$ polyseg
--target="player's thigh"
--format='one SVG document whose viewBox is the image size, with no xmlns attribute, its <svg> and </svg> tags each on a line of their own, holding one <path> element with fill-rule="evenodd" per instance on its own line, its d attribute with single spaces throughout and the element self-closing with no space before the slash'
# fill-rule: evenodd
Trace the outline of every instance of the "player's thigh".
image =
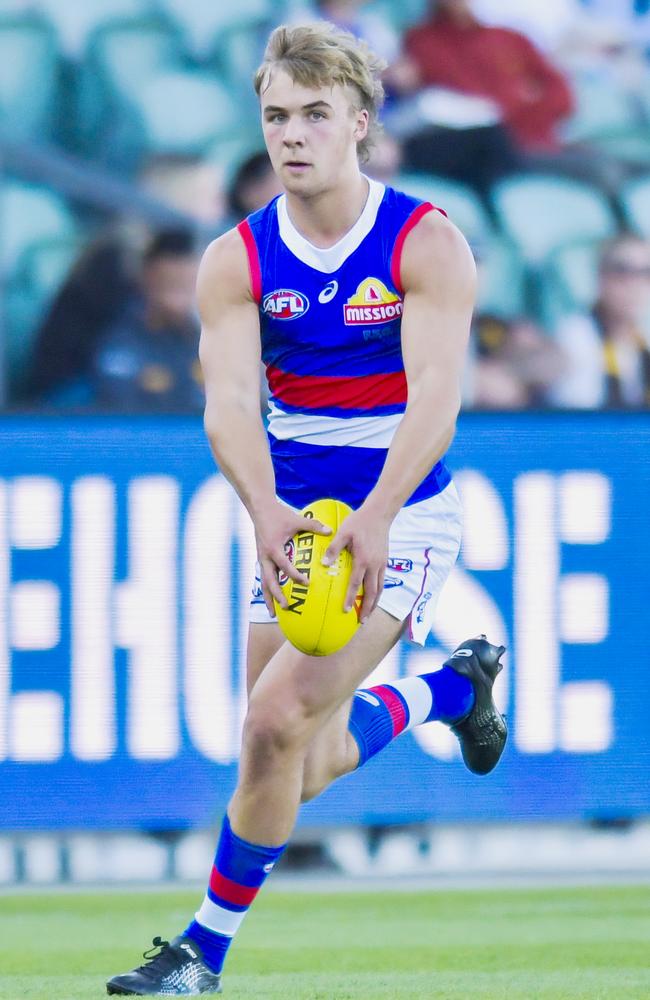
<svg viewBox="0 0 650 1000">
<path fill-rule="evenodd" d="M 250 623 L 249 627 L 247 651 L 247 691 L 249 695 L 265 667 L 286 641 L 277 623 L 270 621 L 264 624 Z"/>
<path fill-rule="evenodd" d="M 324 657 L 307 656 L 285 641 L 261 673 L 252 693 L 250 703 L 256 710 L 281 714 L 291 709 L 295 717 L 303 717 L 306 732 L 312 730 L 312 738 L 320 728 L 353 694 L 356 689 L 383 659 L 398 640 L 403 630 L 404 623 L 377 607 L 365 625 L 360 628 L 350 642 L 337 653 Z"/>
</svg>

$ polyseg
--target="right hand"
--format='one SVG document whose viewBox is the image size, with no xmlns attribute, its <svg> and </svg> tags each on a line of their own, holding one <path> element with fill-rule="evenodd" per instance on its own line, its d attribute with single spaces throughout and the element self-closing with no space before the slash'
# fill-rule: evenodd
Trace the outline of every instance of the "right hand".
<svg viewBox="0 0 650 1000">
<path fill-rule="evenodd" d="M 277 577 L 281 572 L 297 582 L 307 585 L 309 581 L 290 561 L 285 551 L 285 544 L 298 532 L 307 531 L 329 536 L 332 532 L 330 527 L 315 519 L 303 517 L 282 503 L 275 501 L 258 514 L 254 521 L 258 560 L 261 571 L 261 585 L 265 602 L 270 614 L 275 617 L 274 599 L 284 608 L 288 604 Z"/>
</svg>

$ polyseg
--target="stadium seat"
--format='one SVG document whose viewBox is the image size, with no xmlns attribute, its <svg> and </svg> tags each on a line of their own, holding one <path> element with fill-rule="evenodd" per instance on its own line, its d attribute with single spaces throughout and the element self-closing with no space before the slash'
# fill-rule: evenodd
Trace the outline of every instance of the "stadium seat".
<svg viewBox="0 0 650 1000">
<path fill-rule="evenodd" d="M 28 372 L 34 337 L 42 315 L 66 276 L 79 252 L 79 241 L 77 235 L 68 235 L 40 240 L 26 247 L 16 262 L 13 273 L 8 282 L 6 301 L 6 358 L 10 387 L 14 394 L 19 390 Z"/>
<path fill-rule="evenodd" d="M 142 142 L 138 130 L 139 122 L 131 107 L 131 97 L 139 94 L 148 80 L 158 73 L 184 68 L 185 62 L 182 35 L 174 25 L 161 17 L 150 16 L 145 18 L 113 19 L 105 22 L 91 34 L 77 90 L 77 142 L 83 154 L 105 160 L 122 169 L 130 169 L 139 158 Z"/>
<path fill-rule="evenodd" d="M 146 148 L 159 152 L 174 152 L 196 154 L 204 153 L 217 137 L 233 135 L 240 127 L 240 116 L 237 106 L 225 89 L 209 75 L 197 72 L 161 73 L 148 81 L 137 94 L 131 95 L 131 102 L 140 119 Z"/>
<path fill-rule="evenodd" d="M 620 201 L 622 205 L 627 223 L 630 227 L 650 240 L 650 174 L 646 176 L 629 181 L 624 188 L 620 195 Z"/>
<path fill-rule="evenodd" d="M 637 111 L 637 104 L 626 90 L 615 86 L 609 81 L 590 76 L 585 78 L 573 78 L 572 83 L 576 104 L 574 112 L 562 127 L 563 140 L 567 142 L 582 142 L 610 135 L 623 135 L 638 128 L 640 123 Z"/>
<path fill-rule="evenodd" d="M 42 139 L 50 133 L 57 86 L 58 57 L 55 31 L 46 21 L 34 15 L 0 16 L 0 122 L 12 139 L 35 137 Z"/>
<path fill-rule="evenodd" d="M 81 3 L 74 0 L 38 0 L 38 7 L 56 29 L 60 45 L 65 54 L 74 58 L 80 57 L 86 46 L 88 36 L 105 22 L 119 18 L 141 16 L 147 13 L 150 0 L 91 0 L 91 2 Z"/>
<path fill-rule="evenodd" d="M 261 24 L 269 27 L 277 18 L 279 5 L 267 0 L 240 0 L 232 5 L 214 0 L 158 0 L 160 9 L 183 30 L 189 47 L 194 54 L 200 57 L 211 51 L 224 35 L 230 33 L 233 29 L 254 28 Z"/>
<path fill-rule="evenodd" d="M 554 328 L 561 316 L 575 311 L 586 312 L 593 306 L 597 294 L 598 276 L 599 241 L 587 241 L 569 244 L 556 250 L 551 256 L 540 277 L 540 317 L 544 325 L 550 329 Z"/>
<path fill-rule="evenodd" d="M 492 234 L 492 227 L 486 212 L 477 196 L 471 189 L 460 183 L 444 178 L 421 174 L 402 174 L 397 178 L 395 186 L 413 196 L 429 201 L 445 210 L 448 216 L 463 233 L 470 244 L 476 247 L 486 242 Z"/>
<path fill-rule="evenodd" d="M 155 75 L 162 72 L 182 68 L 184 64 L 184 54 L 181 33 L 169 22 L 161 18 L 152 17 L 108 21 L 94 33 L 89 43 L 88 59 L 94 64 L 104 80 L 119 98 L 128 100 L 134 95 Z"/>
<path fill-rule="evenodd" d="M 577 240 L 598 240 L 613 235 L 618 227 L 605 196 L 588 184 L 561 176 L 531 174 L 512 177 L 498 183 L 492 190 L 492 198 L 498 220 L 503 231 L 517 246 L 525 261 L 533 266 L 543 263 L 552 251 L 565 244 Z"/>
<path fill-rule="evenodd" d="M 509 320 L 521 316 L 526 312 L 526 277 L 524 265 L 515 247 L 506 239 L 499 237 L 493 237 L 479 248 L 478 263 L 479 280 L 477 302 L 477 311 Z"/>
<path fill-rule="evenodd" d="M 399 31 L 403 31 L 412 25 L 425 19 L 429 8 L 429 0 L 373 0 L 365 8 L 367 12 L 383 17 Z"/>
<path fill-rule="evenodd" d="M 64 202 L 49 190 L 16 182 L 7 182 L 0 189 L 0 216 L 2 220 L 2 238 L 0 242 L 0 256 L 4 274 L 11 274 L 20 255 L 32 244 L 48 239 L 71 239 L 76 231 L 76 225 Z"/>
</svg>

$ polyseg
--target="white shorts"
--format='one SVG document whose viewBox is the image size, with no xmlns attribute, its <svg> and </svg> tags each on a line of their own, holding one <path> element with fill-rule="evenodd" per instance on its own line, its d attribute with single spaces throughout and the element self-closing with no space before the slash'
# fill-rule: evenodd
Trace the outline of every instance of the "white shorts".
<svg viewBox="0 0 650 1000">
<path fill-rule="evenodd" d="M 441 493 L 401 509 L 392 523 L 389 534 L 389 555 L 383 590 L 377 605 L 396 619 L 409 622 L 408 638 L 423 646 L 432 627 L 434 612 L 440 592 L 457 558 L 460 546 L 462 521 L 461 503 L 452 481 Z M 278 620 L 270 615 L 263 598 L 258 563 L 250 608 L 250 623 L 272 623 Z"/>
</svg>

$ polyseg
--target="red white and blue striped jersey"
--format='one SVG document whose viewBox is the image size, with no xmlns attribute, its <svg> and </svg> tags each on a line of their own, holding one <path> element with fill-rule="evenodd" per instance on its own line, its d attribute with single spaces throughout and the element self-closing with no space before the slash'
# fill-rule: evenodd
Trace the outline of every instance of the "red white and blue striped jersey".
<svg viewBox="0 0 650 1000">
<path fill-rule="evenodd" d="M 435 207 L 370 179 L 365 209 L 351 230 L 333 246 L 322 250 L 309 243 L 291 223 L 284 194 L 242 222 L 238 228 L 247 249 L 253 297 L 259 303 L 262 353 L 269 386 L 269 440 L 278 497 L 299 509 L 321 497 L 334 497 L 358 508 L 379 479 L 389 445 L 407 405 L 407 387 L 401 348 L 402 287 L 399 275 L 403 241 L 422 216 Z M 450 481 L 450 473 L 440 460 L 407 501 L 407 505 L 439 493 Z"/>
</svg>

